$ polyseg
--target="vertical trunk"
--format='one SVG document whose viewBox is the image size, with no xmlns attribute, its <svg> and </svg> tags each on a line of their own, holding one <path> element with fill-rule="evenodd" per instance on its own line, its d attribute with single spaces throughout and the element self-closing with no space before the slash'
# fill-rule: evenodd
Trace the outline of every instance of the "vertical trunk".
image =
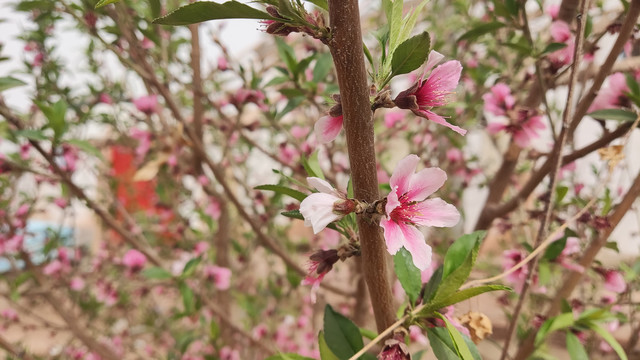
<svg viewBox="0 0 640 360">
<path fill-rule="evenodd" d="M 329 0 L 329 10 L 332 36 L 329 45 L 335 64 L 340 90 L 354 194 L 357 199 L 372 202 L 379 198 L 376 168 L 376 160 L 372 112 L 369 97 L 369 90 L 364 60 L 358 0 Z M 395 315 L 385 259 L 386 249 L 379 224 L 363 218 L 358 218 L 359 237 L 361 241 L 363 270 L 374 312 L 378 331 L 382 331 L 395 322 Z"/>
</svg>

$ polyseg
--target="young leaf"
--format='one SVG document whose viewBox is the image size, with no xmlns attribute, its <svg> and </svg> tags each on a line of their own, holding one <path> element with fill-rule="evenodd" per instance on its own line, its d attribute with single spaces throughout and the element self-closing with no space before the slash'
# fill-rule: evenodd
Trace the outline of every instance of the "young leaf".
<svg viewBox="0 0 640 360">
<path fill-rule="evenodd" d="M 592 330 L 602 337 L 613 349 L 621 360 L 629 360 L 624 350 L 617 340 L 613 337 L 614 336 L 595 322 L 591 322 L 586 326 Z"/>
<path fill-rule="evenodd" d="M 550 53 L 560 50 L 568 46 L 567 45 L 566 43 L 549 43 L 545 48 L 540 54 L 540 55 L 544 55 Z"/>
<path fill-rule="evenodd" d="M 121 0 L 100 0 L 95 6 L 95 8 L 99 8 L 119 1 Z"/>
<path fill-rule="evenodd" d="M 608 120 L 613 120 L 625 122 L 630 121 L 635 121 L 638 116 L 637 114 L 633 112 L 628 110 L 618 109 L 605 109 L 601 110 L 596 110 L 586 115 L 592 117 L 592 118 Z"/>
<path fill-rule="evenodd" d="M 450 336 L 459 355 L 462 360 L 475 360 L 467 344 L 462 335 L 453 325 L 446 317 L 441 314 L 436 312 L 435 315 L 437 316 L 445 322 L 446 328 Z"/>
<path fill-rule="evenodd" d="M 152 23 L 166 25 L 187 25 L 210 20 L 229 19 L 254 19 L 275 20 L 282 21 L 282 19 L 277 19 L 265 12 L 239 2 L 232 0 L 221 4 L 208 1 L 201 1 L 192 3 L 181 7 L 160 18 L 155 19 Z"/>
<path fill-rule="evenodd" d="M 429 33 L 425 31 L 401 43 L 393 53 L 391 65 L 392 65 L 392 76 L 408 73 L 420 67 L 425 61 L 429 53 L 430 45 L 430 37 Z"/>
<path fill-rule="evenodd" d="M 179 282 L 179 290 L 182 296 L 185 314 L 192 314 L 195 310 L 195 300 L 193 292 L 189 286 L 184 282 Z"/>
<path fill-rule="evenodd" d="M 339 360 L 339 358 L 333 354 L 329 348 L 326 342 L 323 331 L 320 331 L 318 337 L 319 348 L 320 356 L 321 360 Z"/>
<path fill-rule="evenodd" d="M 26 85 L 26 83 L 18 79 L 11 77 L 1 77 L 0 80 L 0 92 L 16 87 Z"/>
<path fill-rule="evenodd" d="M 466 40 L 467 41 L 472 41 L 485 34 L 492 33 L 505 26 L 503 22 L 493 21 L 494 22 L 483 23 L 473 28 L 462 35 L 457 41 L 458 42 Z"/>
<path fill-rule="evenodd" d="M 348 359 L 363 347 L 363 341 L 358 328 L 355 324 L 341 314 L 333 310 L 330 305 L 326 305 L 324 315 L 324 329 L 325 339 L 330 350 L 334 354 L 340 359 Z"/>
<path fill-rule="evenodd" d="M 318 7 L 326 11 L 328 11 L 328 1 L 326 0 L 305 0 L 312 3 Z"/>
<path fill-rule="evenodd" d="M 314 176 L 323 179 L 325 179 L 322 169 L 319 162 L 318 157 L 319 152 L 317 151 L 307 158 L 303 157 L 302 160 L 303 166 L 309 175 L 310 176 Z M 310 175 L 314 173 L 316 175 Z"/>
<path fill-rule="evenodd" d="M 429 316 L 435 311 L 443 308 L 463 301 L 472 297 L 474 297 L 487 292 L 504 290 L 507 291 L 512 291 L 512 289 L 506 286 L 502 285 L 483 285 L 476 287 L 470 288 L 458 291 L 443 299 L 432 303 L 424 307 L 420 314 L 422 316 Z"/>
<path fill-rule="evenodd" d="M 414 304 L 419 295 L 422 286 L 420 270 L 413 264 L 412 256 L 405 248 L 401 248 L 394 256 L 394 266 L 395 272 L 403 288 L 407 294 L 411 303 Z"/>
<path fill-rule="evenodd" d="M 90 143 L 88 141 L 77 139 L 72 139 L 65 141 L 65 142 L 74 146 L 85 152 L 95 156 L 99 158 L 99 159 L 103 159 L 103 156 L 99 149 L 98 149 Z"/>
<path fill-rule="evenodd" d="M 584 347 L 576 335 L 569 331 L 567 331 L 566 336 L 566 346 L 570 356 L 571 360 L 589 360 L 589 357 Z"/>
<path fill-rule="evenodd" d="M 272 191 L 278 194 L 286 195 L 300 201 L 304 200 L 308 195 L 299 191 L 279 185 L 265 184 L 267 185 L 262 185 L 254 187 L 255 190 L 261 190 Z"/>
<path fill-rule="evenodd" d="M 185 265 L 183 269 L 183 271 L 181 275 L 181 278 L 187 278 L 191 276 L 195 271 L 197 267 L 203 259 L 201 257 L 197 257 L 188 261 Z"/>
<path fill-rule="evenodd" d="M 266 360 L 312 360 L 314 359 L 310 358 L 297 354 L 293 353 L 282 353 L 284 354 L 279 354 L 271 356 L 265 359 Z"/>
<path fill-rule="evenodd" d="M 464 235 L 457 239 L 449 248 L 445 256 L 443 267 L 443 273 L 441 285 L 438 288 L 433 300 L 434 302 L 438 302 L 442 300 L 458 290 L 461 285 L 465 282 L 468 277 L 475 262 L 481 239 L 485 237 L 486 231 L 477 231 L 473 233 Z"/>
<path fill-rule="evenodd" d="M 143 276 L 149 279 L 154 279 L 163 280 L 172 278 L 172 274 L 165 270 L 165 269 L 158 267 L 149 267 L 151 268 L 144 269 L 141 273 Z"/>
<path fill-rule="evenodd" d="M 40 141 L 49 140 L 49 138 L 40 130 L 29 129 L 26 129 L 22 130 L 18 130 L 13 133 L 17 137 L 22 137 L 26 138 L 30 140 Z"/>
<path fill-rule="evenodd" d="M 441 265 L 432 275 L 428 282 L 424 286 L 424 290 L 422 298 L 423 298 L 423 303 L 427 303 L 432 300 L 436 293 L 436 291 L 440 285 L 442 280 L 443 268 Z"/>
<path fill-rule="evenodd" d="M 536 347 L 542 344 L 548 335 L 554 331 L 563 329 L 568 328 L 574 325 L 575 321 L 572 313 L 564 313 L 548 319 L 542 324 L 542 325 L 536 335 L 535 342 Z"/>
<path fill-rule="evenodd" d="M 441 360 L 460 360 L 454 344 L 447 328 L 443 327 L 427 328 L 427 334 L 436 359 Z M 471 353 L 473 360 L 483 360 L 475 344 L 467 337 L 463 335 L 463 339 Z"/>
</svg>

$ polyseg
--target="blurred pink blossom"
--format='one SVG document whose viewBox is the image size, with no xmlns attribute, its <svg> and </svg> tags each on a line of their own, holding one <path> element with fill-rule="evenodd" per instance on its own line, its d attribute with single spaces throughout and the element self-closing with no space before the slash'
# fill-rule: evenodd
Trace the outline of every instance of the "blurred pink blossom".
<svg viewBox="0 0 640 360">
<path fill-rule="evenodd" d="M 506 84 L 502 83 L 498 83 L 492 86 L 489 93 L 483 95 L 484 105 L 484 110 L 487 112 L 497 116 L 505 116 L 507 111 L 513 109 L 515 102 L 515 98 L 511 94 L 511 90 Z"/>
<path fill-rule="evenodd" d="M 231 271 L 230 269 L 213 265 L 208 265 L 204 267 L 204 273 L 208 280 L 213 281 L 215 286 L 219 290 L 226 290 L 230 287 Z"/>
<path fill-rule="evenodd" d="M 597 110 L 627 107 L 629 106 L 629 99 L 626 94 L 630 91 L 627 84 L 625 75 L 619 72 L 611 75 L 608 78 L 606 87 L 599 91 L 596 97 L 587 112 L 592 112 Z"/>
<path fill-rule="evenodd" d="M 332 141 L 337 137 L 341 130 L 343 125 L 343 117 L 342 115 L 335 117 L 329 116 L 331 115 L 327 115 L 322 117 L 315 123 L 314 127 L 314 131 L 319 142 L 324 143 L 328 143 Z"/>
<path fill-rule="evenodd" d="M 133 100 L 133 104 L 135 105 L 138 110 L 146 114 L 146 115 L 150 115 L 157 112 L 157 108 L 158 104 L 157 95 L 150 95 L 146 96 L 142 96 L 137 98 Z"/>
<path fill-rule="evenodd" d="M 130 273 L 134 273 L 138 272 L 143 269 L 146 264 L 147 260 L 146 256 L 138 250 L 134 249 L 129 249 L 125 254 L 122 259 L 122 264 L 127 268 Z"/>
</svg>

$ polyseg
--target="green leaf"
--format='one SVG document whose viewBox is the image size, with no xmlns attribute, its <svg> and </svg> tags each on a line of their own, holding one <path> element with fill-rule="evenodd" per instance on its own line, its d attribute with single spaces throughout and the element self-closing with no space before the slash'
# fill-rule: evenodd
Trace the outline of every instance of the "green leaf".
<svg viewBox="0 0 640 360">
<path fill-rule="evenodd" d="M 158 267 L 151 267 L 143 270 L 141 273 L 143 276 L 149 279 L 156 279 L 163 280 L 172 278 L 172 274 L 165 270 L 165 269 Z"/>
<path fill-rule="evenodd" d="M 568 328 L 574 325 L 575 321 L 572 313 L 564 313 L 548 319 L 542 324 L 542 325 L 536 335 L 535 342 L 536 347 L 540 346 L 544 341 L 548 335 L 555 331 L 562 329 Z"/>
<path fill-rule="evenodd" d="M 589 357 L 584 347 L 576 335 L 569 331 L 566 334 L 566 346 L 570 356 L 571 360 L 589 360 Z"/>
<path fill-rule="evenodd" d="M 88 153 L 97 157 L 103 160 L 103 156 L 99 149 L 98 149 L 86 140 L 74 139 L 69 139 L 71 140 L 66 140 L 65 142 L 76 147 L 84 152 Z"/>
<path fill-rule="evenodd" d="M 479 245 L 482 238 L 486 235 L 486 231 L 476 231 L 472 233 L 463 235 L 452 244 L 447 251 L 444 259 L 443 268 L 443 279 L 445 279 L 454 272 L 467 261 L 470 256 L 474 256 L 474 252 Z"/>
<path fill-rule="evenodd" d="M 22 130 L 18 130 L 13 133 L 17 137 L 22 137 L 26 138 L 30 140 L 39 141 L 43 141 L 48 140 L 50 139 L 46 136 L 45 136 L 42 130 L 26 129 Z"/>
<path fill-rule="evenodd" d="M 184 308 L 186 314 L 192 314 L 195 310 L 195 300 L 193 292 L 189 286 L 185 282 L 181 281 L 179 284 L 179 290 L 182 296 Z"/>
<path fill-rule="evenodd" d="M 333 66 L 333 61 L 331 55 L 328 53 L 322 53 L 317 57 L 315 65 L 313 71 L 313 81 L 317 83 L 318 82 L 322 82 L 326 81 L 326 78 L 329 74 Z"/>
<path fill-rule="evenodd" d="M 231 0 L 221 4 L 208 1 L 201 1 L 186 5 L 181 7 L 162 17 L 155 19 L 152 23 L 166 25 L 187 25 L 210 20 L 229 19 L 253 19 L 276 20 L 282 21 L 282 19 L 276 19 L 267 13 L 236 1 Z"/>
<path fill-rule="evenodd" d="M 623 348 L 613 336 L 613 335 L 599 325 L 593 322 L 588 324 L 588 328 L 592 330 L 602 337 L 613 349 L 621 360 L 629 360 Z"/>
<path fill-rule="evenodd" d="M 391 11 L 389 18 L 389 53 L 392 54 L 398 45 L 400 41 L 400 33 L 402 25 L 403 0 L 392 0 Z"/>
<path fill-rule="evenodd" d="M 360 332 L 361 335 L 365 338 L 372 340 L 376 338 L 378 334 L 375 332 L 374 331 L 362 328 L 359 328 Z"/>
<path fill-rule="evenodd" d="M 289 282 L 293 288 L 295 288 L 299 286 L 302 280 L 302 278 L 298 272 L 287 266 L 286 271 L 286 277 Z"/>
<path fill-rule="evenodd" d="M 635 121 L 638 116 L 637 114 L 633 112 L 628 110 L 618 109 L 605 109 L 601 110 L 597 110 L 588 114 L 587 115 L 597 119 L 613 120 L 626 122 L 629 121 Z"/>
<path fill-rule="evenodd" d="M 467 344 L 462 335 L 453 325 L 446 317 L 439 313 L 435 313 L 435 315 L 445 322 L 446 328 L 451 338 L 456 349 L 458 354 L 462 360 L 475 360 Z"/>
<path fill-rule="evenodd" d="M 411 303 L 414 304 L 420 293 L 422 285 L 421 278 L 421 271 L 414 265 L 411 254 L 403 247 L 393 256 L 395 272 L 403 288 L 407 294 Z"/>
<path fill-rule="evenodd" d="M 328 4 L 327 0 L 305 0 L 307 1 L 326 11 L 328 11 Z"/>
<path fill-rule="evenodd" d="M 160 0 L 149 0 L 150 10 L 151 8 L 151 14 L 153 18 L 156 18 L 160 16 L 162 8 L 162 6 L 160 2 Z"/>
<path fill-rule="evenodd" d="M 493 22 L 483 23 L 473 28 L 465 33 L 457 39 L 457 42 L 464 41 L 473 41 L 482 35 L 494 32 L 502 27 L 506 26 L 503 22 L 494 21 Z"/>
<path fill-rule="evenodd" d="M 605 248 L 611 249 L 612 250 L 618 253 L 620 253 L 619 246 L 618 248 L 618 243 L 615 241 L 609 241 L 605 244 Z"/>
<path fill-rule="evenodd" d="M 297 354 L 291 353 L 284 353 L 282 354 L 274 355 L 267 358 L 264 360 L 312 360 L 314 359 L 310 358 Z"/>
<path fill-rule="evenodd" d="M 326 342 L 323 331 L 320 331 L 318 337 L 319 348 L 320 356 L 321 360 L 338 360 L 340 359 L 333 354 L 333 353 L 329 348 Z"/>
<path fill-rule="evenodd" d="M 567 45 L 566 43 L 549 43 L 545 48 L 540 54 L 540 55 L 544 55 L 550 53 L 560 50 L 568 46 Z"/>
<path fill-rule="evenodd" d="M 512 289 L 503 285 L 484 285 L 476 287 L 470 288 L 458 291 L 443 299 L 436 302 L 431 303 L 423 308 L 420 312 L 420 316 L 432 316 L 433 312 L 443 308 L 463 301 L 472 297 L 474 297 L 487 292 L 498 291 L 512 291 Z"/>
<path fill-rule="evenodd" d="M 266 185 L 262 185 L 254 187 L 254 189 L 259 190 L 273 191 L 278 194 L 286 195 L 300 201 L 304 200 L 308 195 L 299 191 L 279 185 L 272 185 L 268 184 Z"/>
<path fill-rule="evenodd" d="M 427 284 L 424 285 L 423 302 L 424 303 L 431 301 L 436 294 L 436 292 L 440 285 L 442 280 L 443 266 L 439 266 L 437 270 L 433 273 Z"/>
<path fill-rule="evenodd" d="M 325 339 L 329 348 L 333 354 L 341 360 L 348 359 L 363 347 L 363 341 L 358 328 L 355 324 L 341 314 L 334 311 L 330 305 L 326 305 L 324 315 L 324 329 Z"/>
<path fill-rule="evenodd" d="M 564 249 L 566 245 L 567 237 L 565 236 L 553 242 L 547 247 L 543 256 L 543 259 L 547 260 L 552 261 L 558 257 Z"/>
<path fill-rule="evenodd" d="M 303 156 L 301 160 L 303 166 L 305 170 L 310 177 L 317 177 L 323 179 L 325 179 L 323 172 L 319 164 L 318 157 L 318 151 L 316 151 L 308 158 Z"/>
<path fill-rule="evenodd" d="M 444 327 L 427 328 L 427 334 L 436 359 L 441 360 L 460 360 L 455 347 L 448 330 Z M 475 344 L 467 337 L 463 336 L 464 341 L 471 352 L 474 360 L 483 360 Z"/>
<path fill-rule="evenodd" d="M 392 76 L 408 73 L 420 67 L 425 61 L 429 53 L 430 45 L 430 37 L 429 33 L 425 31 L 401 43 L 393 53 L 391 65 L 392 67 Z"/>
<path fill-rule="evenodd" d="M 188 261 L 185 265 L 182 272 L 181 277 L 182 278 L 187 278 L 193 275 L 193 274 L 202 260 L 202 258 L 201 257 L 197 257 Z"/>
<path fill-rule="evenodd" d="M 443 266 L 443 272 L 442 281 L 437 291 L 433 301 L 438 302 L 447 297 L 459 289 L 459 288 L 467 279 L 475 262 L 480 244 L 480 240 L 485 237 L 486 231 L 477 231 L 470 234 L 463 235 L 452 244 L 446 253 Z"/>
<path fill-rule="evenodd" d="M 95 6 L 95 8 L 99 8 L 119 1 L 121 0 L 100 0 Z"/>
<path fill-rule="evenodd" d="M 0 92 L 16 87 L 22 86 L 26 85 L 26 83 L 18 79 L 8 76 L 10 77 L 0 77 Z"/>
<path fill-rule="evenodd" d="M 66 130 L 66 126 L 65 117 L 67 109 L 67 104 L 62 100 L 60 100 L 51 106 L 49 106 L 42 102 L 34 101 L 34 102 L 40 109 L 48 120 L 48 125 L 54 132 L 54 142 L 58 139 L 63 135 Z"/>
<path fill-rule="evenodd" d="M 556 200 L 555 198 L 556 204 L 561 204 L 562 201 L 565 197 L 568 192 L 569 188 L 566 186 L 558 186 L 556 189 Z"/>
</svg>

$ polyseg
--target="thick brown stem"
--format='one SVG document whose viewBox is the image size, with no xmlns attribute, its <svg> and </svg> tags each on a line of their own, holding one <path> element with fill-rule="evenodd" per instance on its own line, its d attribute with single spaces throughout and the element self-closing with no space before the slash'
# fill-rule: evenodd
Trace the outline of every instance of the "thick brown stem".
<svg viewBox="0 0 640 360">
<path fill-rule="evenodd" d="M 580 2 L 579 0 L 563 0 L 560 6 L 558 16 L 558 20 L 560 20 L 570 24 L 573 22 L 578 6 Z"/>
<path fill-rule="evenodd" d="M 376 170 L 376 157 L 374 143 L 373 121 L 363 52 L 358 0 L 329 0 L 329 7 L 332 37 L 328 44 L 334 60 L 340 91 L 353 185 L 355 198 L 369 202 L 373 202 L 379 198 Z M 358 220 L 359 235 L 362 251 L 363 270 L 372 303 L 378 331 L 382 331 L 393 324 L 395 320 L 395 314 L 385 258 L 387 253 L 379 225 L 360 216 Z"/>
<path fill-rule="evenodd" d="M 636 177 L 631 187 L 621 202 L 616 207 L 613 213 L 609 218 L 610 227 L 603 231 L 589 246 L 585 251 L 579 262 L 579 264 L 585 268 L 589 268 L 600 250 L 606 245 L 608 238 L 640 195 L 640 172 Z M 566 277 L 552 301 L 549 309 L 546 314 L 547 318 L 557 315 L 564 300 L 568 299 L 577 286 L 580 282 L 584 274 L 572 271 Z M 517 354 L 514 358 L 516 360 L 525 360 L 535 351 L 534 342 L 537 331 L 532 331 L 529 335 L 523 342 L 520 347 Z"/>
</svg>

